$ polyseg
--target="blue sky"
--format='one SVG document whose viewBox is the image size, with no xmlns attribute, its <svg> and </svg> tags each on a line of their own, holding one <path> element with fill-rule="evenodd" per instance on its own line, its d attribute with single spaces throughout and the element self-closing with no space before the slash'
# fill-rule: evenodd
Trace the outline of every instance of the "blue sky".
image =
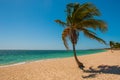
<svg viewBox="0 0 120 80">
<path fill-rule="evenodd" d="M 53 21 L 56 19 L 60 19 L 64 21 L 65 21 L 65 17 L 66 13 L 64 12 L 67 4 L 71 2 L 77 2 L 82 3 L 87 2 L 91 2 L 96 5 L 99 10 L 101 11 L 102 15 L 102 16 L 98 18 L 101 19 L 107 22 L 108 26 L 108 30 L 107 32 L 103 34 L 99 32 L 97 32 L 99 37 L 103 38 L 104 40 L 108 42 L 111 40 L 116 41 L 120 41 L 120 26 L 119 22 L 120 16 L 120 4 L 119 6 L 120 1 L 118 0 L 73 0 L 0 0 L 0 49 L 37 49 L 41 50 L 46 49 L 65 49 L 65 48 L 62 41 L 61 36 L 63 30 L 64 29 Z M 102 44 L 97 42 L 97 41 L 86 38 L 86 37 L 82 34 L 81 33 L 79 41 L 77 45 L 77 49 L 85 49 L 100 48 L 109 47 Z"/>
</svg>

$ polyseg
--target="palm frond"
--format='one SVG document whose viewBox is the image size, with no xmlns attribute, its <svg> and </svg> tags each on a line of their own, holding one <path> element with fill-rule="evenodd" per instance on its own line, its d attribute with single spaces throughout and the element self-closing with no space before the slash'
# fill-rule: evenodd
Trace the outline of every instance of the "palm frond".
<svg viewBox="0 0 120 80">
<path fill-rule="evenodd" d="M 76 10 L 79 6 L 81 4 L 77 3 L 71 3 L 67 4 L 66 10 L 67 14 L 67 15 L 72 17 L 73 12 L 76 11 Z"/>
<path fill-rule="evenodd" d="M 71 16 L 71 15 L 73 11 L 72 8 L 73 10 L 74 3 L 71 3 L 67 4 L 66 8 L 67 16 Z"/>
<path fill-rule="evenodd" d="M 83 31 L 85 36 L 88 36 L 86 37 L 91 38 L 97 40 L 99 42 L 106 44 L 106 42 L 102 39 L 98 37 L 94 34 L 90 32 L 89 32 L 87 29 Z"/>
<path fill-rule="evenodd" d="M 92 28 L 96 30 L 97 29 L 98 29 L 102 32 L 108 31 L 107 30 L 107 26 L 105 22 L 101 20 L 91 19 L 87 19 L 89 20 L 84 20 L 80 22 L 77 27 L 81 27 L 79 25 L 83 25 L 81 26 L 87 28 Z"/>
<path fill-rule="evenodd" d="M 85 28 L 79 28 L 81 29 L 77 28 L 77 30 L 90 32 L 91 34 L 96 35 L 96 33 L 92 31 Z"/>
<path fill-rule="evenodd" d="M 67 16 L 67 19 L 66 19 L 68 27 L 70 25 L 72 25 L 72 20 L 71 16 Z"/>
<path fill-rule="evenodd" d="M 68 26 L 67 25 L 66 23 L 60 20 L 56 20 L 54 21 L 64 27 Z"/>
<path fill-rule="evenodd" d="M 88 18 L 90 18 L 94 16 L 99 16 L 100 14 L 99 10 L 92 4 L 90 3 L 86 3 L 84 4 L 79 6 L 76 10 L 77 11 L 74 11 L 72 15 L 73 19 L 78 18 L 76 19 L 82 20 Z"/>
<path fill-rule="evenodd" d="M 66 28 L 66 30 L 65 28 L 62 34 L 62 39 L 65 46 L 68 51 L 69 49 L 69 45 L 68 47 L 67 39 L 70 35 L 70 28 Z"/>
</svg>

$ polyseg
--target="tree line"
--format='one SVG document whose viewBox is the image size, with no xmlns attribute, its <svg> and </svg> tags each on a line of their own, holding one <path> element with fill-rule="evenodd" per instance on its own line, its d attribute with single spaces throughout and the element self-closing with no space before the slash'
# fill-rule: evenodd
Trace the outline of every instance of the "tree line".
<svg viewBox="0 0 120 80">
<path fill-rule="evenodd" d="M 110 41 L 110 47 L 113 49 L 120 49 L 120 43 L 118 42 Z"/>
</svg>

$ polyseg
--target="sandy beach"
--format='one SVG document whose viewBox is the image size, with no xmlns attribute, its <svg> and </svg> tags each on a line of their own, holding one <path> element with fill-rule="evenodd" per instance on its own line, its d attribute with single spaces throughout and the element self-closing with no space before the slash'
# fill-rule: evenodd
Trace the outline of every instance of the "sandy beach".
<svg viewBox="0 0 120 80">
<path fill-rule="evenodd" d="M 0 67 L 0 80 L 120 80 L 120 50 L 115 50 L 114 53 L 110 53 L 112 52 L 109 50 L 108 51 L 100 53 L 94 54 L 89 55 L 79 56 L 79 60 L 84 63 L 85 67 L 85 71 L 84 72 L 78 68 L 74 59 L 74 57 L 58 59 L 47 60 L 41 61 L 29 62 L 29 63 L 14 65 L 12 66 Z"/>
</svg>

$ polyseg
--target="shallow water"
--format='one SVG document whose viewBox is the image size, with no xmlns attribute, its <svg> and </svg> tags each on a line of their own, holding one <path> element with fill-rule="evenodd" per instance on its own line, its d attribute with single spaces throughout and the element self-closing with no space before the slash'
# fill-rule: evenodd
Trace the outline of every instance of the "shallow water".
<svg viewBox="0 0 120 80">
<path fill-rule="evenodd" d="M 0 65 L 5 65 L 17 63 L 30 61 L 41 60 L 55 58 L 59 58 L 72 57 L 73 56 L 73 52 L 72 51 L 60 50 L 0 50 Z M 104 52 L 106 50 L 77 50 L 77 55 L 83 55 L 92 54 L 100 52 Z"/>
</svg>

